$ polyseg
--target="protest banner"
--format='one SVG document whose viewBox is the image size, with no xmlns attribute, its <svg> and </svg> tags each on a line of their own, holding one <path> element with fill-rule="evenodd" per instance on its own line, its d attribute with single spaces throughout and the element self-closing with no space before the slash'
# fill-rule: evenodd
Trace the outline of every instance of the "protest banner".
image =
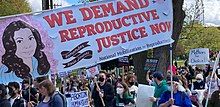
<svg viewBox="0 0 220 107">
<path fill-rule="evenodd" d="M 87 69 L 86 68 L 86 73 L 87 77 L 91 78 L 89 77 L 95 77 L 95 75 L 99 74 L 99 70 L 98 66 L 95 66 L 91 67 Z"/>
<path fill-rule="evenodd" d="M 209 64 L 209 49 L 207 48 L 198 48 L 196 49 L 191 49 L 189 55 L 189 65 L 194 65 L 205 64 Z"/>
<path fill-rule="evenodd" d="M 144 68 L 145 71 L 149 71 L 150 70 L 152 72 L 156 71 L 157 65 L 159 60 L 157 59 L 152 59 L 154 58 L 149 59 L 149 58 L 145 60 L 147 61 L 146 62 Z"/>
<path fill-rule="evenodd" d="M 12 81 L 20 81 L 27 76 L 35 78 L 39 76 L 49 74 L 51 70 L 53 73 L 67 71 L 79 68 L 91 66 L 124 56 L 128 56 L 132 54 L 172 43 L 173 41 L 171 37 L 173 26 L 173 14 L 172 1 L 168 0 L 166 1 L 160 0 L 160 2 L 152 2 L 148 0 L 108 0 L 73 6 L 65 7 L 34 14 L 27 14 L 0 19 L 0 63 L 0 69 L 1 75 L 6 77 L 4 81 L 7 82 Z"/>
<path fill-rule="evenodd" d="M 150 86 L 141 84 L 138 85 L 138 90 L 136 104 L 137 107 L 152 107 L 152 102 L 150 102 L 149 97 L 153 97 L 154 93 L 155 86 L 154 88 L 154 86 Z"/>
<path fill-rule="evenodd" d="M 83 91 L 79 92 L 75 92 L 67 94 L 66 93 L 67 101 L 67 107 L 89 107 L 89 104 L 88 95 L 87 91 Z"/>
</svg>

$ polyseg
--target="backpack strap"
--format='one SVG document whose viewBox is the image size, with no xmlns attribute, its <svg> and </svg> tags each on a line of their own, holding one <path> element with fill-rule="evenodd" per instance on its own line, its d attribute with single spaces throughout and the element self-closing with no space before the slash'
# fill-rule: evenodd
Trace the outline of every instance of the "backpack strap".
<svg viewBox="0 0 220 107">
<path fill-rule="evenodd" d="M 61 98 L 63 102 L 63 107 L 66 107 L 67 106 L 67 102 L 64 95 L 62 95 L 59 91 L 55 91 L 53 95 L 51 97 L 49 103 L 49 105 L 53 107 L 54 102 L 55 98 L 55 96 L 59 95 Z"/>
</svg>

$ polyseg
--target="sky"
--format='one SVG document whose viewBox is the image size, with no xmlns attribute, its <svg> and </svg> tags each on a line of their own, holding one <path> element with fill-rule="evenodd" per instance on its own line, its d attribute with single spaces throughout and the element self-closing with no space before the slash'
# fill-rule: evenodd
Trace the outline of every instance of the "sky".
<svg viewBox="0 0 220 107">
<path fill-rule="evenodd" d="M 216 26 L 220 26 L 220 0 L 203 0 L 204 2 L 204 20 L 206 25 Z M 62 5 L 62 7 L 74 5 L 80 4 L 78 2 L 84 0 L 53 0 L 54 2 L 55 3 L 60 5 L 61 3 Z M 34 12 L 36 11 L 40 11 L 42 10 L 41 1 L 43 0 L 28 0 L 29 4 L 30 2 L 31 7 Z M 184 8 L 189 8 L 190 6 L 195 4 L 195 0 L 185 0 L 184 4 Z"/>
</svg>

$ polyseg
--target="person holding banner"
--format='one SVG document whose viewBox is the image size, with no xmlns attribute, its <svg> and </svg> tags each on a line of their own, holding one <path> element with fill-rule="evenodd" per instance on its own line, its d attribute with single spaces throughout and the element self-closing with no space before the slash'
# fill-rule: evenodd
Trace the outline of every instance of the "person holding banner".
<svg viewBox="0 0 220 107">
<path fill-rule="evenodd" d="M 113 107 L 114 91 L 113 86 L 108 82 L 106 82 L 106 74 L 104 72 L 100 72 L 102 73 L 99 73 L 99 83 L 95 85 L 94 89 L 92 93 L 92 97 L 94 101 L 94 106 L 97 107 Z M 103 100 L 104 102 L 101 101 Z"/>
<path fill-rule="evenodd" d="M 153 86 L 155 86 L 155 88 L 154 97 L 150 97 L 150 101 L 154 103 L 153 104 L 152 107 L 157 107 L 157 102 L 159 101 L 161 94 L 168 90 L 167 84 L 165 80 L 163 80 L 163 74 L 159 72 L 155 72 L 153 75 L 153 77 L 154 81 Z"/>
<path fill-rule="evenodd" d="M 169 76 L 167 79 L 167 84 L 169 85 L 168 87 L 168 91 L 167 91 L 162 94 L 160 99 L 158 103 L 159 103 L 159 107 L 168 107 L 172 106 L 187 107 L 192 107 L 192 103 L 190 99 L 185 92 L 185 90 L 181 84 L 180 85 L 178 77 L 174 76 L 173 77 L 173 98 L 171 98 L 171 88 L 170 83 L 171 85 L 171 79 Z"/>
<path fill-rule="evenodd" d="M 45 54 L 42 50 L 44 49 L 45 45 L 42 43 L 40 33 L 34 28 L 28 24 L 23 21 L 19 20 L 18 21 L 14 21 L 9 24 L 5 29 L 2 38 L 3 44 L 5 51 L 4 55 L 2 57 L 2 64 L 0 68 L 0 72 L 4 74 L 2 75 L 5 76 L 6 80 L 10 82 L 11 80 L 15 81 L 23 81 L 20 79 L 23 79 L 27 77 L 36 77 L 47 74 L 49 72 L 50 66 L 50 65 Z"/>
<path fill-rule="evenodd" d="M 24 99 L 28 102 L 30 102 L 31 100 L 32 104 L 37 105 L 38 101 L 39 95 L 36 88 L 34 87 L 32 87 L 32 81 L 34 80 L 27 78 L 25 78 L 22 82 L 22 95 Z"/>
</svg>

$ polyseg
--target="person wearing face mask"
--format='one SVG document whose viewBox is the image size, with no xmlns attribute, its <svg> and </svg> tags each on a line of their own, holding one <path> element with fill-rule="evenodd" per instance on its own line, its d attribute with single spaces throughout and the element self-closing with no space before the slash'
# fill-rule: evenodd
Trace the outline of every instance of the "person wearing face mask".
<svg viewBox="0 0 220 107">
<path fill-rule="evenodd" d="M 92 93 L 92 97 L 94 101 L 94 106 L 97 107 L 104 107 L 102 103 L 101 98 L 104 100 L 105 107 L 113 107 L 114 92 L 113 87 L 109 82 L 106 82 L 106 76 L 105 72 L 101 72 L 99 75 L 98 81 L 99 79 L 98 87 L 99 87 L 98 89 L 96 85 L 95 85 Z"/>
<path fill-rule="evenodd" d="M 12 107 L 26 107 L 26 103 L 25 100 L 21 97 L 20 92 L 20 87 L 19 83 L 15 82 L 9 82 L 8 85 L 9 93 L 10 97 L 9 100 L 11 104 Z"/>
<path fill-rule="evenodd" d="M 197 74 L 196 76 L 196 80 L 197 81 L 193 82 L 192 89 L 195 90 L 200 90 L 205 89 L 205 83 L 203 77 L 203 75 L 201 74 Z"/>
<path fill-rule="evenodd" d="M 182 107 L 192 107 L 192 103 L 189 97 L 185 92 L 184 88 L 183 87 L 179 82 L 179 81 L 178 77 L 174 76 L 173 77 L 173 98 L 171 98 L 171 78 L 169 77 L 167 78 L 168 90 L 169 91 L 167 91 L 162 94 L 160 99 L 158 103 L 159 105 L 159 107 L 168 107 L 173 106 L 177 107 L 175 106 Z"/>
<path fill-rule="evenodd" d="M 135 85 L 136 81 L 136 77 L 132 74 L 128 74 L 126 78 L 126 83 L 128 86 L 130 94 L 131 93 L 134 100 L 136 102 L 137 95 L 138 89 L 139 88 Z"/>
<path fill-rule="evenodd" d="M 162 93 L 168 90 L 167 84 L 165 80 L 163 80 L 163 76 L 162 73 L 158 72 L 155 72 L 153 75 L 154 82 L 153 85 L 155 88 L 154 92 L 154 96 L 149 98 L 152 103 L 153 101 L 153 103 L 152 107 L 157 107 L 157 103 L 159 100 Z"/>
<path fill-rule="evenodd" d="M 115 97 L 116 101 L 115 99 L 116 103 L 116 106 L 114 107 L 124 107 L 129 105 L 134 104 L 134 100 L 129 91 L 127 84 L 121 81 L 117 82 L 119 83 L 116 83 L 116 99 Z"/>
<path fill-rule="evenodd" d="M 6 86 L 4 84 L 0 84 L 0 103 L 1 107 L 11 107 L 11 105 L 9 101 L 9 99 L 8 101 L 6 97 L 7 93 Z"/>
</svg>

